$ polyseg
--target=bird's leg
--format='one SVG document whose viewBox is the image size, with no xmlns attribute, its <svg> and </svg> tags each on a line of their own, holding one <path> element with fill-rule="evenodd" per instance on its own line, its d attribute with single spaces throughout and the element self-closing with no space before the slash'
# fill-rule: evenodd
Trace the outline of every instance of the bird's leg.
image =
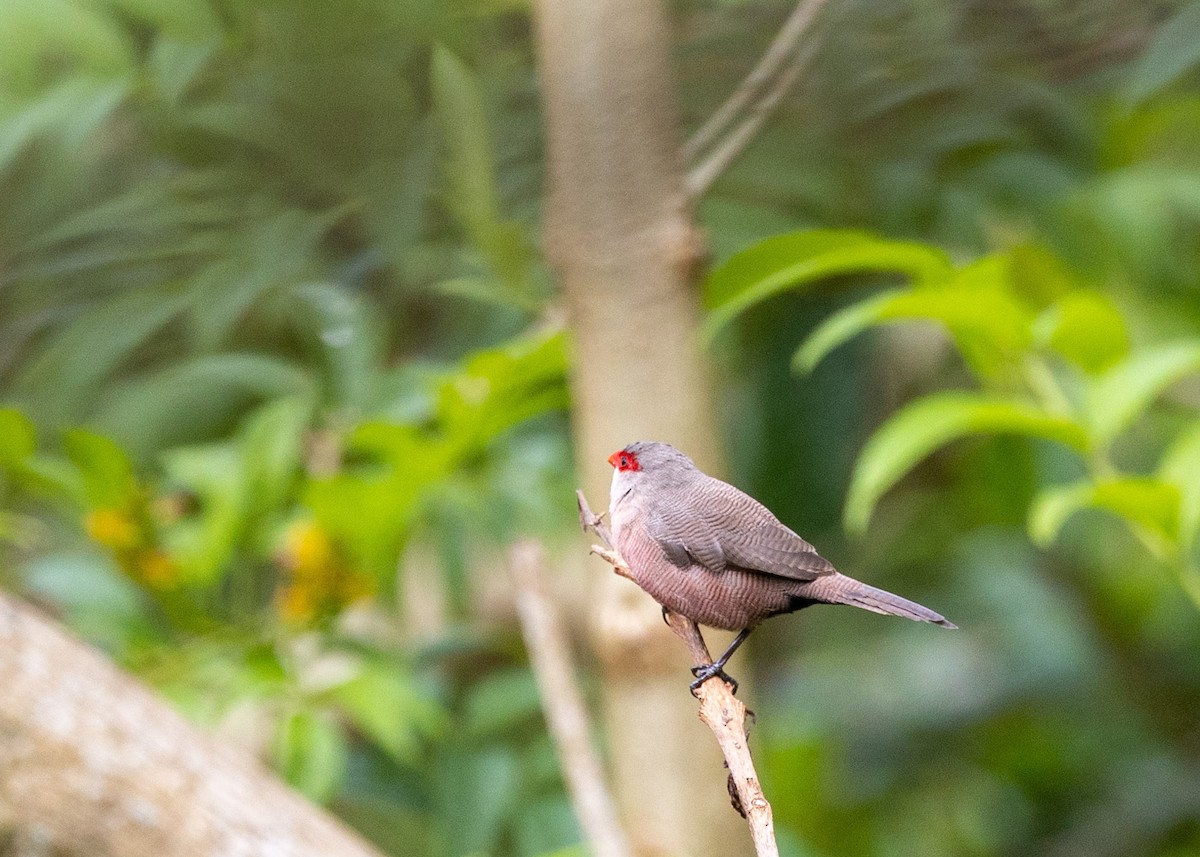
<svg viewBox="0 0 1200 857">
<path fill-rule="evenodd" d="M 690 685 L 693 694 L 704 682 L 713 677 L 718 677 L 730 684 L 734 694 L 738 688 L 738 682 L 723 671 L 724 667 L 730 658 L 751 633 L 752 628 L 748 628 L 742 630 L 733 640 L 724 652 L 714 663 L 694 667 L 690 670 L 696 678 Z"/>
</svg>

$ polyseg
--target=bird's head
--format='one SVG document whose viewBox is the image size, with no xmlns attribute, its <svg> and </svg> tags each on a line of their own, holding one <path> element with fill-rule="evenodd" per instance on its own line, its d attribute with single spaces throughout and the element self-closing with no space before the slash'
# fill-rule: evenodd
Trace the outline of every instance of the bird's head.
<svg viewBox="0 0 1200 857">
<path fill-rule="evenodd" d="M 623 486 L 628 487 L 646 479 L 656 479 L 681 475 L 694 468 L 692 461 L 682 452 L 666 443 L 651 441 L 636 441 L 609 456 L 608 462 L 614 469 L 614 486 Z"/>
</svg>

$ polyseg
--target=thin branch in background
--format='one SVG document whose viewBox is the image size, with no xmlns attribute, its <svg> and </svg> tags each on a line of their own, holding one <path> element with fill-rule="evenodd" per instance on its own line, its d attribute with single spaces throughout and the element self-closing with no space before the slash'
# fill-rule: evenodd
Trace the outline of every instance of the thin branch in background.
<svg viewBox="0 0 1200 857">
<path fill-rule="evenodd" d="M 778 848 L 774 834 L 772 809 L 762 790 L 749 749 L 746 725 L 747 708 L 733 694 L 732 688 L 723 681 L 714 677 L 701 685 L 694 693 L 700 702 L 699 717 L 712 731 L 724 755 L 732 786 L 731 793 L 736 793 L 735 807 L 747 820 L 758 857 L 778 857 Z M 586 530 L 591 529 L 605 544 L 605 548 L 593 546 L 592 551 L 612 565 L 617 574 L 630 578 L 629 569 L 616 551 L 611 533 L 601 517 L 593 513 L 582 491 L 577 491 L 581 526 Z M 686 645 L 696 665 L 712 664 L 711 655 L 695 622 L 677 613 L 664 611 L 667 623 Z"/>
<path fill-rule="evenodd" d="M 527 541 L 512 546 L 511 564 L 516 590 L 516 605 L 524 638 L 539 691 L 545 716 L 558 753 L 571 799 L 591 852 L 596 857 L 630 857 L 631 851 L 603 773 L 601 763 L 591 740 L 592 731 L 583 699 L 575 681 L 567 641 L 557 611 L 540 586 L 545 553 L 539 543 Z"/>
<path fill-rule="evenodd" d="M 815 52 L 815 45 L 811 44 L 806 46 L 780 74 L 769 89 L 750 106 L 750 113 L 738 127 L 734 128 L 706 158 L 690 170 L 685 178 L 685 191 L 692 200 L 701 197 L 748 146 L 774 111 L 786 93 L 795 83 Z"/>
<path fill-rule="evenodd" d="M 802 0 L 784 23 L 774 39 L 756 65 L 733 93 L 687 141 L 683 149 L 684 159 L 691 160 L 713 144 L 717 138 L 778 75 L 798 49 L 802 38 L 827 0 Z"/>
<path fill-rule="evenodd" d="M 710 186 L 721 170 L 709 177 L 715 165 L 726 167 L 749 142 L 786 91 L 794 82 L 799 72 L 795 62 L 803 37 L 827 0 L 802 0 L 792 12 L 756 65 L 733 93 L 694 134 L 682 148 L 685 161 L 693 161 L 710 148 L 727 153 L 719 161 L 710 156 L 702 163 L 711 165 L 704 172 L 693 169 L 687 183 L 693 199 Z M 759 116 L 756 125 L 745 121 L 722 142 L 718 139 L 748 108 L 752 117 Z M 735 148 L 730 145 L 729 139 L 735 137 L 741 140 Z M 764 111 L 761 104 L 771 101 L 770 107 Z M 788 82 L 780 88 L 779 81 L 785 77 Z"/>
<path fill-rule="evenodd" d="M 683 149 L 684 159 L 691 160 L 713 144 L 717 138 L 771 82 L 781 71 L 798 49 L 802 38 L 827 0 L 802 0 L 784 23 L 774 39 L 756 65 L 733 93 L 687 141 Z"/>
</svg>

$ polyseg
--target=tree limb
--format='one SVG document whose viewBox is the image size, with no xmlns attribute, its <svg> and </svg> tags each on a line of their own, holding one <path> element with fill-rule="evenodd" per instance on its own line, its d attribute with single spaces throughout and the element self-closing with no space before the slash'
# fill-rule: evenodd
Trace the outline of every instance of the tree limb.
<svg viewBox="0 0 1200 857">
<path fill-rule="evenodd" d="M 512 547 L 511 562 L 516 590 L 516 605 L 547 722 L 557 750 L 573 805 L 594 857 L 629 857 L 631 851 L 602 771 L 600 760 L 591 741 L 591 729 L 584 702 L 574 679 L 567 642 L 557 612 L 543 591 L 540 580 L 544 560 L 541 546 L 535 542 L 523 542 Z"/>
<path fill-rule="evenodd" d="M 0 591 L 0 805 L 10 822 L 54 851 L 104 857 L 218 857 L 255 854 L 285 857 L 381 857 L 380 853 L 325 812 L 294 793 L 249 758 L 207 736 L 97 653 L 21 602 Z"/>
<path fill-rule="evenodd" d="M 699 686 L 695 693 L 700 702 L 699 717 L 711 730 L 724 756 L 732 787 L 731 794 L 736 794 L 735 808 L 747 819 L 756 853 L 760 857 L 778 857 L 778 849 L 774 834 L 772 809 L 762 790 L 749 749 L 746 722 L 747 708 L 734 695 L 730 686 L 715 676 Z M 617 574 L 630 578 L 629 569 L 615 549 L 611 533 L 603 520 L 592 511 L 582 491 L 577 491 L 581 525 L 586 530 L 590 529 L 605 543 L 606 549 L 593 546 L 592 551 L 612 565 Z M 711 655 L 695 622 L 677 613 L 664 611 L 666 622 L 686 645 L 696 665 L 712 664 Z"/>
<path fill-rule="evenodd" d="M 758 133 L 784 96 L 797 80 L 815 51 L 815 45 L 808 45 L 782 70 L 769 89 L 765 91 L 757 101 L 750 105 L 750 113 L 737 127 L 733 129 L 707 157 L 690 170 L 685 178 L 685 187 L 690 199 L 694 200 L 704 195 L 714 182 L 720 177 L 745 149 Z M 809 0 L 809 2 L 824 2 L 824 0 Z"/>
<path fill-rule="evenodd" d="M 827 0 L 800 0 L 756 65 L 728 99 L 713 113 L 685 144 L 682 154 L 686 162 L 696 161 L 706 149 L 711 153 L 690 170 L 685 178 L 685 191 L 692 202 L 704 194 L 750 143 L 798 77 L 814 50 L 811 44 L 801 48 L 801 41 Z M 726 132 L 747 110 L 749 114 L 731 130 Z"/>
</svg>

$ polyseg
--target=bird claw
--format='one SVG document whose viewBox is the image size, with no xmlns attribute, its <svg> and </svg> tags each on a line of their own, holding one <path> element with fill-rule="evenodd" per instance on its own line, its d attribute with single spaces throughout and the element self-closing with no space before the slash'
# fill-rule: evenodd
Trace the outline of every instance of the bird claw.
<svg viewBox="0 0 1200 857">
<path fill-rule="evenodd" d="M 691 695 L 696 696 L 696 692 L 701 685 L 710 678 L 717 677 L 731 686 L 731 693 L 736 694 L 738 687 L 738 682 L 724 671 L 723 667 L 717 664 L 706 664 L 690 668 L 692 673 L 696 678 L 690 685 Z"/>
</svg>

